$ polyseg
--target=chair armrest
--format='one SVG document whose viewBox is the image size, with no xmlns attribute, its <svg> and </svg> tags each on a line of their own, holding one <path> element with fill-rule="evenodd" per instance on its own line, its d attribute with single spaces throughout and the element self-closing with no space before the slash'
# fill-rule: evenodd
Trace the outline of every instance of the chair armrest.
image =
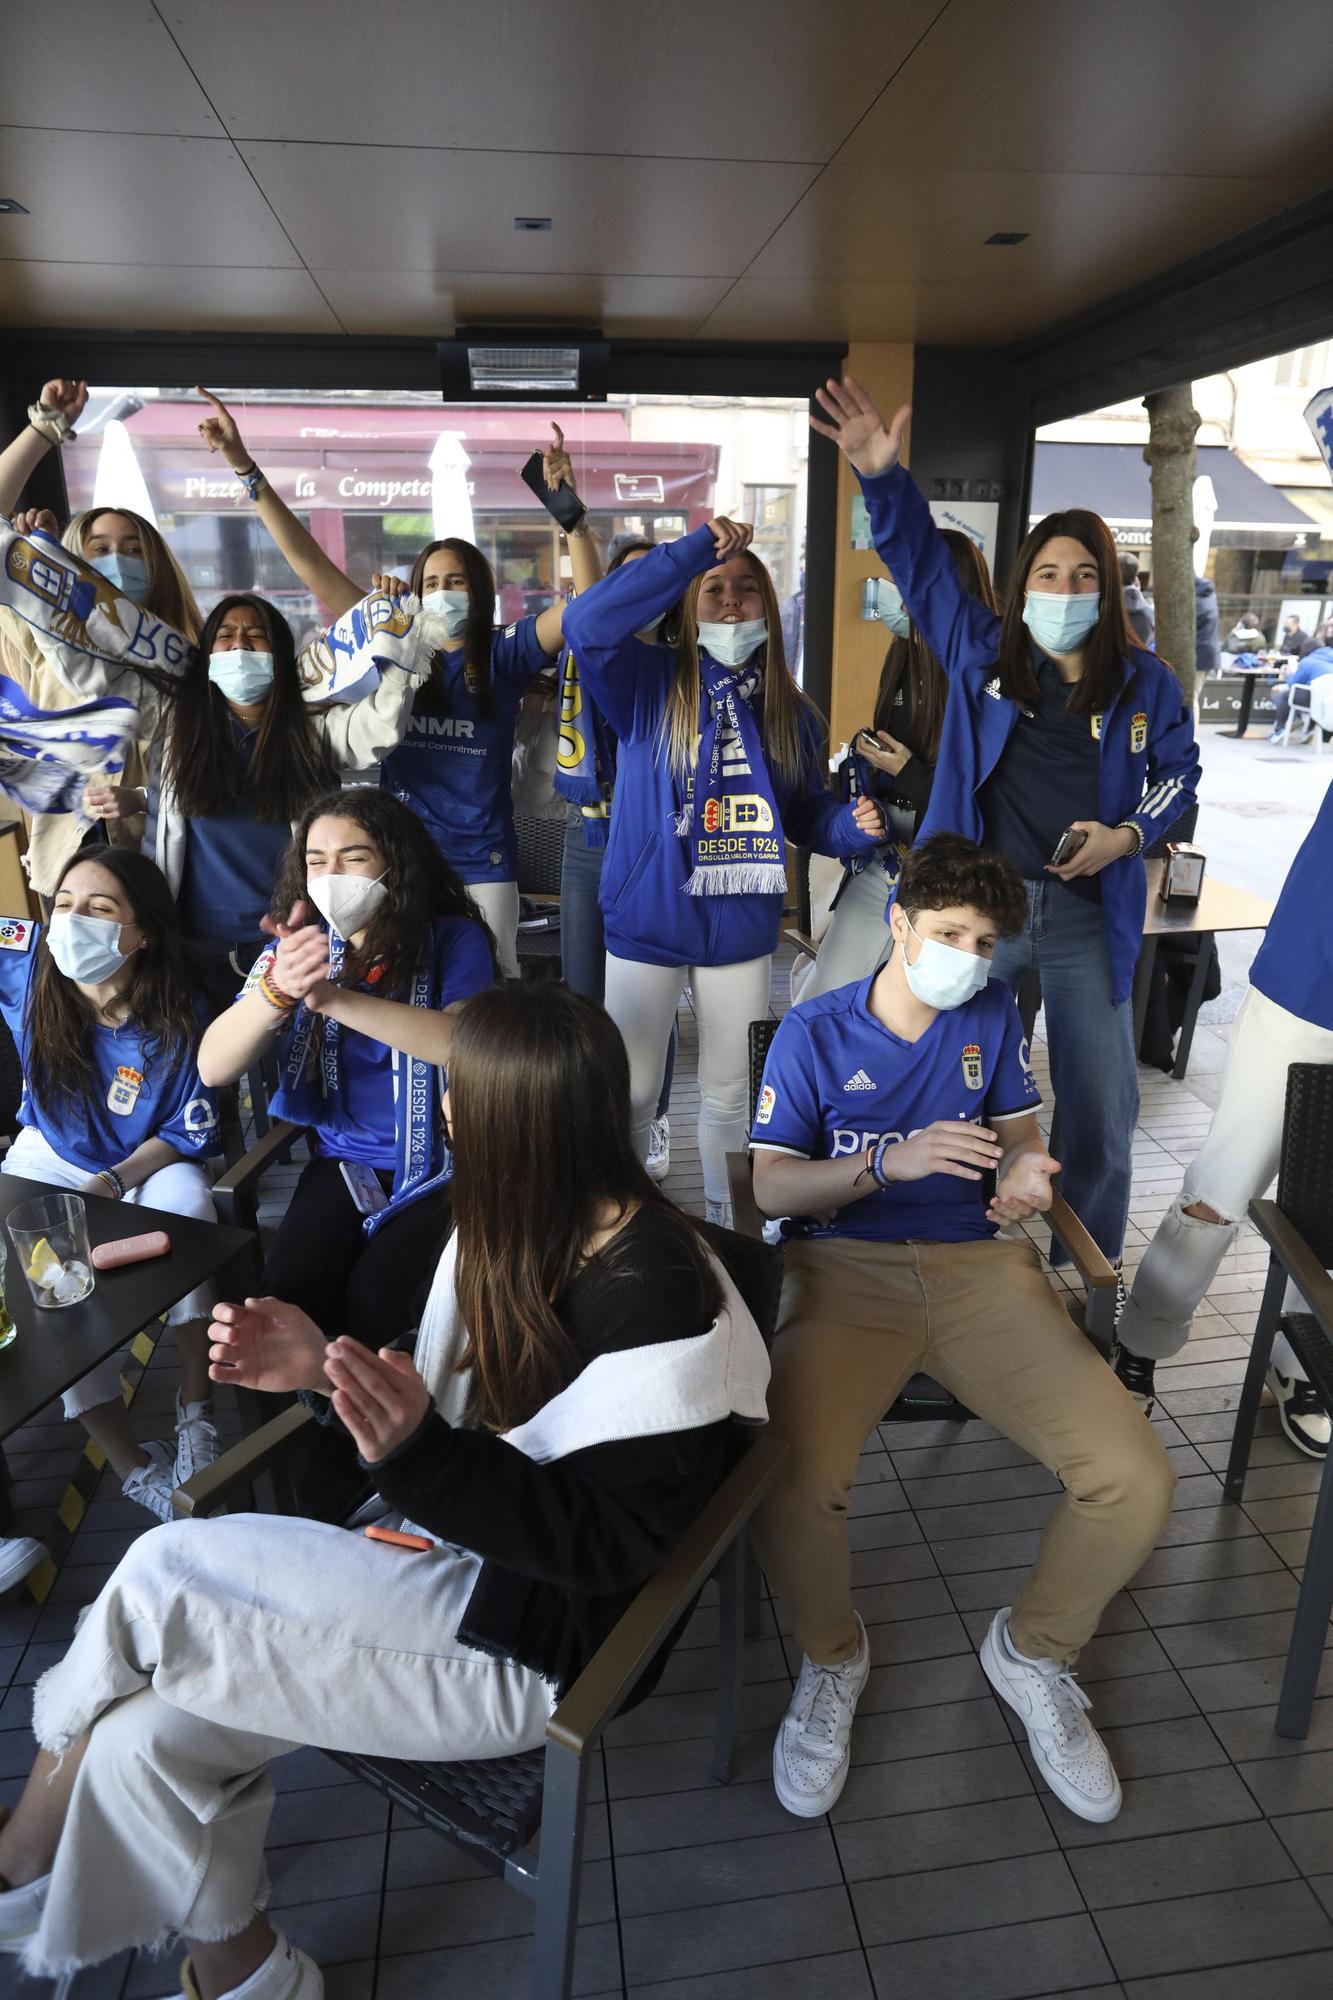
<svg viewBox="0 0 1333 2000">
<path fill-rule="evenodd" d="M 314 1418 L 312 1412 L 299 1402 L 287 1408 L 225 1452 L 219 1459 L 173 1490 L 172 1501 L 178 1515 L 203 1517 L 215 1512 L 239 1488 L 249 1484 L 286 1446 L 290 1438 Z"/>
<path fill-rule="evenodd" d="M 800 952 L 812 958 L 818 957 L 818 946 L 808 932 L 795 926 L 789 926 L 784 929 L 785 939 Z"/>
<path fill-rule="evenodd" d="M 1062 1195 L 1053 1191 L 1052 1204 L 1047 1216 L 1053 1239 L 1063 1247 L 1084 1283 L 1092 1291 L 1107 1289 L 1114 1291 L 1118 1281 L 1116 1271 Z"/>
<path fill-rule="evenodd" d="M 732 1214 L 732 1226 L 738 1233 L 762 1240 L 763 1220 L 754 1198 L 750 1158 L 746 1153 L 728 1153 L 726 1159 Z"/>
<path fill-rule="evenodd" d="M 595 1746 L 625 1697 L 767 1492 L 788 1450 L 787 1442 L 766 1431 L 757 1438 L 695 1520 L 681 1542 L 642 1589 L 551 1716 L 546 1737 L 580 1757 Z"/>
<path fill-rule="evenodd" d="M 1256 1198 L 1249 1204 L 1249 1217 L 1302 1295 L 1326 1337 L 1333 1341 L 1333 1281 L 1296 1227 L 1273 1200 Z"/>
<path fill-rule="evenodd" d="M 213 1185 L 212 1194 L 220 1220 L 229 1223 L 237 1221 L 239 1211 L 245 1204 L 237 1198 L 249 1196 L 264 1172 L 293 1146 L 306 1128 L 280 1120 L 272 1124 L 268 1133 L 260 1139 Z"/>
</svg>

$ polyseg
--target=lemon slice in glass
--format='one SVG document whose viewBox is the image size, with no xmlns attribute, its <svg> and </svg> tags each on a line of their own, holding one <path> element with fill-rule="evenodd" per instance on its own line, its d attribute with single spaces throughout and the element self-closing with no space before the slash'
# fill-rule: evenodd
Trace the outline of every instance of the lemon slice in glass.
<svg viewBox="0 0 1333 2000">
<path fill-rule="evenodd" d="M 27 1267 L 27 1275 L 33 1283 L 44 1289 L 52 1288 L 63 1271 L 62 1260 L 57 1256 L 47 1239 L 43 1237 L 34 1245 Z"/>
</svg>

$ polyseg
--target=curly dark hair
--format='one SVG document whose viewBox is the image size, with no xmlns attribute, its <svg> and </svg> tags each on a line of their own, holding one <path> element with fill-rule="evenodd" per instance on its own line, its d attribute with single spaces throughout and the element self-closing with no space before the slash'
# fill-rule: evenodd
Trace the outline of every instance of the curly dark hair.
<svg viewBox="0 0 1333 2000">
<path fill-rule="evenodd" d="M 197 964 L 185 939 L 166 879 L 152 860 L 131 848 L 109 847 L 97 851 L 78 851 L 63 865 L 54 896 L 74 867 L 91 862 L 113 878 L 130 904 L 134 922 L 145 934 L 146 944 L 132 956 L 133 975 L 124 994 L 126 1017 L 145 1033 L 150 1060 L 166 1059 L 170 1078 L 192 1057 L 201 1031 L 196 1018 Z M 28 1049 L 28 1087 L 37 1105 L 74 1107 L 92 1103 L 102 1092 L 90 1054 L 93 1014 L 76 984 L 57 968 L 43 928 L 36 945 L 36 965 L 26 1009 L 25 1026 Z"/>
<path fill-rule="evenodd" d="M 274 889 L 271 912 L 277 921 L 288 922 L 294 905 L 308 897 L 305 855 L 311 827 L 321 817 L 343 818 L 362 828 L 385 856 L 387 899 L 371 921 L 361 950 L 347 959 L 342 976 L 344 984 L 356 981 L 373 965 L 383 966 L 380 998 L 399 996 L 407 989 L 433 920 L 454 915 L 478 923 L 489 941 L 494 962 L 494 942 L 479 908 L 418 817 L 391 793 L 366 786 L 326 792 L 304 810 L 287 851 Z"/>
<path fill-rule="evenodd" d="M 992 919 L 1000 937 L 1012 936 L 1023 927 L 1026 905 L 1022 877 L 1011 860 L 958 834 L 943 832 L 933 835 L 909 853 L 899 876 L 895 898 L 910 920 L 917 911 L 962 907 L 980 910 Z"/>
</svg>

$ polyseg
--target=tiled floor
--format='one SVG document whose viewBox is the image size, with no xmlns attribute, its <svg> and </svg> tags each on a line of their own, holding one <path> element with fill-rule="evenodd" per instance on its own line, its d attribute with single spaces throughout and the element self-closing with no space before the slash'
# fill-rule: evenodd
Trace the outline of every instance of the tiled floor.
<svg viewBox="0 0 1333 2000">
<path fill-rule="evenodd" d="M 1278 1740 L 1271 1722 L 1318 1471 L 1288 1449 L 1265 1411 L 1243 1510 L 1222 1505 L 1220 1477 L 1264 1260 L 1252 1237 L 1232 1252 L 1181 1359 L 1164 1370 L 1157 1426 L 1181 1478 L 1169 1532 L 1087 1649 L 1080 1668 L 1125 1785 L 1125 1810 L 1111 1828 L 1094 1828 L 1066 1813 L 1036 1781 L 1014 1719 L 991 1695 L 973 1650 L 994 1607 L 1008 1601 L 1033 1553 L 1055 1482 L 985 1425 L 884 1425 L 868 1442 L 851 1517 L 857 1591 L 875 1661 L 854 1735 L 855 1770 L 830 1823 L 799 1824 L 777 1806 L 768 1777 L 771 1739 L 799 1662 L 771 1604 L 748 1651 L 746 1728 L 734 1783 L 719 1789 L 707 1775 L 715 1660 L 710 1609 L 701 1608 L 653 1698 L 612 1730 L 601 1760 L 586 1870 L 576 1992 L 657 2000 L 1013 2000 L 1051 1994 L 1167 2000 L 1310 2000 L 1333 1993 L 1333 1659 L 1307 1744 Z M 330 2000 L 521 2000 L 528 1961 L 528 1905 L 435 1838 L 392 1819 L 387 1806 L 313 1751 L 280 1765 L 269 1860 L 282 1925 L 324 1963 Z M 0 1605 L 0 1798 L 13 1799 L 29 1759 L 28 1689 L 144 1519 L 103 1482 L 47 1605 Z M 1134 1264 L 1207 1126 L 1224 1041 L 1201 1031 L 1187 1086 L 1144 1072 L 1129 1263 Z M 16 1439 L 11 1461 L 30 1523 L 38 1528 L 59 1499 L 75 1452 L 57 1418 Z M 694 1028 L 685 1010 L 673 1113 L 673 1193 L 693 1208 L 703 1194 L 691 1130 L 697 1106 Z M 73 2000 L 144 2000 L 176 1990 L 170 1958 L 118 1962 L 80 1976 Z M 170 1407 L 171 1356 L 158 1353 L 138 1401 L 150 1420 Z"/>
</svg>

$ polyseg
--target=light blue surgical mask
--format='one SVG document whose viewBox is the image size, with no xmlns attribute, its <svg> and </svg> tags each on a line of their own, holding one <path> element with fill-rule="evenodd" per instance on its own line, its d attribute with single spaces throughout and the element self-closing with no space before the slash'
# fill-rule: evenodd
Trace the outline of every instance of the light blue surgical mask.
<svg viewBox="0 0 1333 2000">
<path fill-rule="evenodd" d="M 910 635 L 911 621 L 897 586 L 888 578 L 882 577 L 877 580 L 876 615 L 894 636 L 905 639 Z"/>
<path fill-rule="evenodd" d="M 428 592 L 421 599 L 423 611 L 443 620 L 448 638 L 455 639 L 463 635 L 470 611 L 470 594 L 465 590 L 451 590 L 441 589 Z"/>
<path fill-rule="evenodd" d="M 144 560 L 139 557 L 112 553 L 88 558 L 89 565 L 107 580 L 115 590 L 139 604 L 144 603 L 149 587 L 148 569 Z"/>
<path fill-rule="evenodd" d="M 699 645 L 718 665 L 733 669 L 741 665 L 766 643 L 768 632 L 765 618 L 735 623 L 700 621 L 698 628 Z"/>
<path fill-rule="evenodd" d="M 944 1012 L 963 1005 L 985 987 L 991 972 L 989 959 L 937 940 L 921 938 L 904 911 L 904 920 L 920 948 L 915 962 L 908 960 L 905 949 L 903 955 L 904 972 L 910 991 L 925 1005 Z"/>
<path fill-rule="evenodd" d="M 60 972 L 74 981 L 94 985 L 104 983 L 123 967 L 130 955 L 121 951 L 119 945 L 121 925 L 115 920 L 62 911 L 51 916 L 46 935 L 48 948 Z"/>
<path fill-rule="evenodd" d="M 1100 613 L 1100 592 L 1068 594 L 1028 590 L 1024 603 L 1023 620 L 1035 641 L 1046 652 L 1061 655 L 1069 654 L 1083 645 L 1096 624 Z"/>
<path fill-rule="evenodd" d="M 257 704 L 271 691 L 274 675 L 274 661 L 271 651 L 237 649 L 214 651 L 210 656 L 208 677 L 227 699 L 243 706 Z"/>
</svg>

